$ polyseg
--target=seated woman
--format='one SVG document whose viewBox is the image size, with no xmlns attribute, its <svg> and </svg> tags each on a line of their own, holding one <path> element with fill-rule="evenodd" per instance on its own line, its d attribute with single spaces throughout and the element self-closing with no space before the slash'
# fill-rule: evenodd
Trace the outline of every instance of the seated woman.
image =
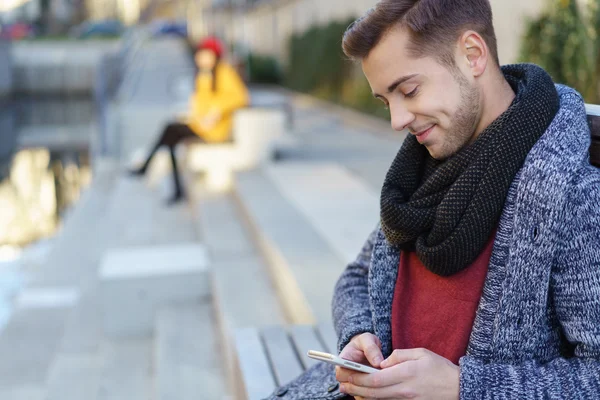
<svg viewBox="0 0 600 400">
<path fill-rule="evenodd" d="M 173 204 L 184 198 L 185 194 L 180 181 L 175 154 L 175 146 L 184 139 L 193 138 L 206 143 L 216 143 L 229 141 L 232 125 L 232 115 L 234 111 L 245 106 L 249 103 L 248 91 L 240 77 L 232 67 L 221 60 L 223 53 L 223 47 L 217 39 L 209 37 L 199 44 L 195 57 L 195 61 L 199 70 L 196 80 L 196 89 L 191 99 L 191 113 L 185 122 L 170 123 L 164 130 L 160 138 L 141 167 L 130 172 L 135 176 L 143 176 L 156 152 L 161 146 L 169 146 L 173 168 L 173 176 L 175 191 L 168 204 Z"/>
</svg>

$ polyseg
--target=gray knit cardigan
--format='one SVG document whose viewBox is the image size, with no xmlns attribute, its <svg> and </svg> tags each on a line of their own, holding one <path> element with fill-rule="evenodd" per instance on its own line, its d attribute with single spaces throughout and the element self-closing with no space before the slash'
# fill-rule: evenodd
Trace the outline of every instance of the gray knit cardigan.
<svg viewBox="0 0 600 400">
<path fill-rule="evenodd" d="M 466 355 L 460 361 L 460 398 L 465 400 L 478 399 L 600 399 L 600 170 L 590 166 L 588 152 L 590 137 L 583 100 L 577 92 L 557 84 L 561 107 L 553 122 L 529 154 L 523 167 L 512 183 L 498 228 L 488 272 Z M 389 245 L 379 227 L 370 236 L 356 260 L 347 267 L 336 285 L 333 303 L 334 324 L 339 338 L 339 349 L 343 348 L 355 334 L 372 332 L 381 339 L 384 356 L 391 354 L 391 308 L 400 255 L 399 250 Z M 333 367 L 320 363 L 286 386 L 277 390 L 271 399 L 337 399 L 345 396 L 338 391 Z M 535 109 L 530 116 L 535 119 Z"/>
</svg>

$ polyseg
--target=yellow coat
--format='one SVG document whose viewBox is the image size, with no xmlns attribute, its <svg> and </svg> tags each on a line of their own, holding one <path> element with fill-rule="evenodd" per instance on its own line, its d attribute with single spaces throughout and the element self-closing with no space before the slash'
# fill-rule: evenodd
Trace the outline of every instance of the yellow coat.
<svg viewBox="0 0 600 400">
<path fill-rule="evenodd" d="M 247 106 L 249 102 L 249 96 L 248 91 L 242 80 L 235 70 L 229 65 L 220 61 L 216 71 L 216 91 L 213 91 L 213 83 L 212 76 L 205 74 L 199 74 L 196 79 L 196 89 L 191 99 L 191 117 L 188 123 L 191 129 L 206 142 L 218 142 L 227 141 L 230 137 L 232 126 L 232 116 L 234 111 L 240 108 Z M 217 122 L 215 126 L 208 130 L 204 129 L 201 122 L 203 118 L 215 108 L 221 113 L 221 119 Z"/>
</svg>

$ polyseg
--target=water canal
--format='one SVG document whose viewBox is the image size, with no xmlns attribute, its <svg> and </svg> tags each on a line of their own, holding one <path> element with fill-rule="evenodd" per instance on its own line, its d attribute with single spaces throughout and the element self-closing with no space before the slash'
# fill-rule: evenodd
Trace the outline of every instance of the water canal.
<svg viewBox="0 0 600 400">
<path fill-rule="evenodd" d="M 12 302 L 27 281 L 26 271 L 29 264 L 42 264 L 51 248 L 53 239 L 59 229 L 64 216 L 77 202 L 82 192 L 91 182 L 90 145 L 98 126 L 94 102 L 90 97 L 21 97 L 0 100 L 0 326 L 0 330 L 10 316 Z"/>
</svg>

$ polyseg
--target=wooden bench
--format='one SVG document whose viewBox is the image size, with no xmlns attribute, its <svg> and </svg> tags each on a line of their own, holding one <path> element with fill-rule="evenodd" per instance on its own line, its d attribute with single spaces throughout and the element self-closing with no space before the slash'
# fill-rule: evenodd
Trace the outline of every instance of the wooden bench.
<svg viewBox="0 0 600 400">
<path fill-rule="evenodd" d="M 239 329 L 234 333 L 235 353 L 238 368 L 236 372 L 237 376 L 236 399 L 259 400 L 269 396 L 275 389 L 291 381 L 302 373 L 306 369 L 314 365 L 317 361 L 307 357 L 308 350 L 317 350 L 337 354 L 337 339 L 331 323 L 322 323 L 317 326 L 305 325 L 294 325 L 287 328 L 275 326 L 262 329 L 248 328 Z"/>
<path fill-rule="evenodd" d="M 586 107 L 591 134 L 590 159 L 591 164 L 597 167 L 600 167 L 600 105 L 591 105 L 587 104 Z"/>
</svg>

